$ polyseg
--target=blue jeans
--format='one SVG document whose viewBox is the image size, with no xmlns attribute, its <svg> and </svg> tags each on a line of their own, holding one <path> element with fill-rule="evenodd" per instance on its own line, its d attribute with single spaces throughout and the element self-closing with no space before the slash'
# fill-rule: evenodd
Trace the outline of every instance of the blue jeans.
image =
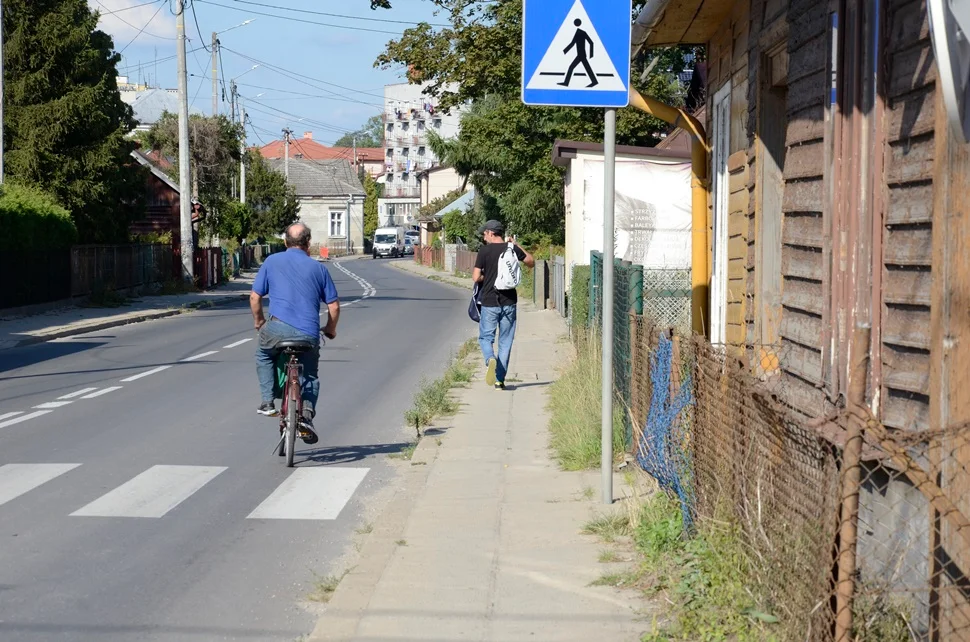
<svg viewBox="0 0 970 642">
<path fill-rule="evenodd" d="M 497 328 L 498 332 L 498 349 L 496 375 L 496 381 L 504 383 L 507 371 L 516 329 L 517 307 L 514 305 L 497 307 L 482 307 L 481 312 L 479 341 L 483 355 L 487 363 L 489 359 L 496 357 L 493 349 L 493 345 Z"/>
<path fill-rule="evenodd" d="M 302 374 L 302 395 L 304 411 L 312 417 L 318 399 L 320 386 L 318 377 L 319 355 L 320 347 L 319 336 L 311 336 L 273 317 L 260 330 L 258 336 L 258 345 L 255 355 L 261 396 L 264 403 L 273 401 L 274 393 L 274 380 L 276 376 L 276 361 L 281 351 L 275 348 L 279 342 L 287 340 L 307 341 L 315 345 L 314 349 L 301 354 L 298 357 L 303 367 Z"/>
</svg>

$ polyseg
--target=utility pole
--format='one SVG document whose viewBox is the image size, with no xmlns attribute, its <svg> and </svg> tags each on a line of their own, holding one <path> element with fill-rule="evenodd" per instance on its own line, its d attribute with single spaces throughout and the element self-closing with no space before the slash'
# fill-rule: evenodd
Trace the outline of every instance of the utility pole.
<svg viewBox="0 0 970 642">
<path fill-rule="evenodd" d="M 357 139 L 356 134 L 353 138 L 353 157 L 352 155 L 353 163 L 353 169 L 359 173 L 358 167 L 357 150 Z"/>
<path fill-rule="evenodd" d="M 245 111 L 240 100 L 240 123 L 242 127 L 241 149 L 240 172 L 240 202 L 244 205 L 246 202 L 246 175 L 245 156 L 246 152 L 245 139 Z"/>
<path fill-rule="evenodd" d="M 179 141 L 179 168 L 181 259 L 183 268 L 183 278 L 190 282 L 194 280 L 194 251 L 192 218 L 189 134 L 188 89 L 186 62 L 185 0 L 176 0 L 178 85 L 179 111 L 178 123 Z"/>
<path fill-rule="evenodd" d="M 218 115 L 218 71 L 217 60 L 219 43 L 216 31 L 212 33 L 211 51 L 212 59 L 212 67 L 211 71 L 212 83 L 212 116 Z"/>
<path fill-rule="evenodd" d="M 289 170 L 289 149 L 290 139 L 292 132 L 289 128 L 283 129 L 285 155 L 284 156 L 284 175 L 288 182 Z"/>
<path fill-rule="evenodd" d="M 604 151 L 604 227 L 602 299 L 602 358 L 601 458 L 602 502 L 608 505 L 613 503 L 613 380 L 614 290 L 615 220 L 614 216 L 615 196 L 615 165 L 616 109 L 610 108 L 605 110 Z"/>
</svg>

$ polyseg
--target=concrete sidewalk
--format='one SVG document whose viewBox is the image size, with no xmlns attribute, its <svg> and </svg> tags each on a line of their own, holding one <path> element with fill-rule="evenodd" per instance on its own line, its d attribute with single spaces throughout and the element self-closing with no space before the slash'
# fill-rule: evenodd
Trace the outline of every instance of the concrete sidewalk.
<svg viewBox="0 0 970 642">
<path fill-rule="evenodd" d="M 394 267 L 413 274 L 465 289 L 471 294 L 472 286 L 471 278 L 465 277 L 458 277 L 450 273 L 416 263 L 412 260 L 395 261 L 390 264 Z"/>
<path fill-rule="evenodd" d="M 518 330 L 510 371 L 509 391 L 501 392 L 486 387 L 481 376 L 459 395 L 463 411 L 429 432 L 419 444 L 396 497 L 363 542 L 359 564 L 344 577 L 311 636 L 310 640 L 399 641 L 432 641 L 483 640 L 499 642 L 540 641 L 634 641 L 650 625 L 639 620 L 635 610 L 646 606 L 636 593 L 589 585 L 604 574 L 622 569 L 596 561 L 601 547 L 595 537 L 579 534 L 586 522 L 607 510 L 596 501 L 599 472 L 565 473 L 550 459 L 547 402 L 547 389 L 556 376 L 555 368 L 570 350 L 562 320 L 554 312 L 536 311 L 520 305 Z"/>
<path fill-rule="evenodd" d="M 212 290 L 176 295 L 159 295 L 139 297 L 118 308 L 76 307 L 65 307 L 27 316 L 0 316 L 0 350 L 27 345 L 128 324 L 172 316 L 195 309 L 234 303 L 248 298 L 256 274 L 253 270 Z"/>
</svg>

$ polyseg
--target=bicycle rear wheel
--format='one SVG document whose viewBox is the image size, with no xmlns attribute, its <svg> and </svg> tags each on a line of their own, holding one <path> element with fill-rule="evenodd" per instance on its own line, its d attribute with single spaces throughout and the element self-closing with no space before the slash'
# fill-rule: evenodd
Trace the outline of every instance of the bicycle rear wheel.
<svg viewBox="0 0 970 642">
<path fill-rule="evenodd" d="M 287 411 L 286 432 L 284 442 L 284 448 L 287 467 L 292 467 L 294 458 L 295 441 L 297 430 L 297 408 L 298 404 L 291 398 L 287 404 Z"/>
</svg>

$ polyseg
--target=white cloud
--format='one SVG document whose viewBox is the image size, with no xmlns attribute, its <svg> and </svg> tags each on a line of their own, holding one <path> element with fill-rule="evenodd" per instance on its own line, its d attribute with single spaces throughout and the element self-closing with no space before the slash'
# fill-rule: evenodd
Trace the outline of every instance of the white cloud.
<svg viewBox="0 0 970 642">
<path fill-rule="evenodd" d="M 123 47 L 137 35 L 140 29 L 148 25 L 137 41 L 144 43 L 153 42 L 157 44 L 176 37 L 175 19 L 169 8 L 170 4 L 167 0 L 143 6 L 147 0 L 88 0 L 89 6 L 101 14 L 98 27 L 113 37 L 117 49 Z M 113 14 L 120 9 L 126 9 Z"/>
</svg>

